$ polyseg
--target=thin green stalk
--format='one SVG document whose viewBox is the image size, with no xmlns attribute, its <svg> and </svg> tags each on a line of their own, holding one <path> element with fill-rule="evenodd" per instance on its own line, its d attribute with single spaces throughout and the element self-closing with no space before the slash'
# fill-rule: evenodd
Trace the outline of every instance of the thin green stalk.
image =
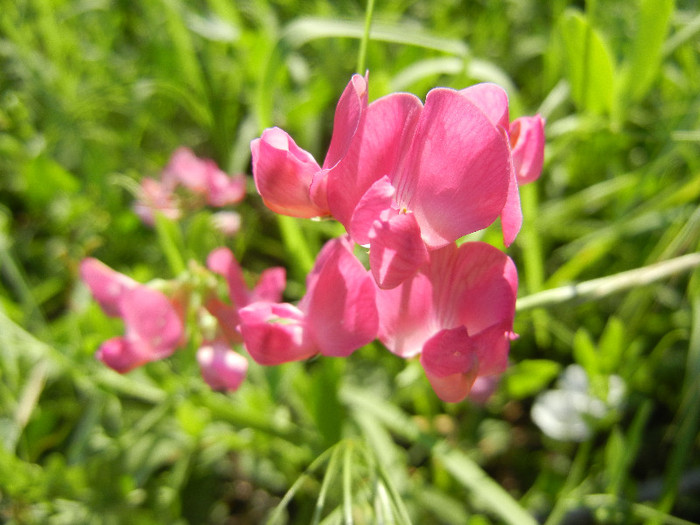
<svg viewBox="0 0 700 525">
<path fill-rule="evenodd" d="M 366 14 L 365 17 L 364 33 L 360 42 L 360 46 L 358 55 L 357 72 L 362 75 L 364 74 L 366 66 L 366 59 L 367 47 L 370 37 L 370 30 L 372 21 L 374 5 L 374 0 L 367 0 Z"/>
<path fill-rule="evenodd" d="M 700 252 L 679 257 L 658 263 L 605 277 L 548 290 L 530 295 L 519 299 L 516 306 L 517 311 L 522 311 L 540 307 L 547 307 L 574 300 L 593 300 L 602 298 L 615 293 L 641 286 L 647 285 L 674 275 L 700 266 Z"/>
<path fill-rule="evenodd" d="M 181 235 L 176 224 L 159 213 L 155 213 L 155 227 L 160 245 L 164 253 L 171 270 L 176 277 L 181 274 L 187 269 L 182 255 L 183 251 L 183 243 Z"/>
</svg>

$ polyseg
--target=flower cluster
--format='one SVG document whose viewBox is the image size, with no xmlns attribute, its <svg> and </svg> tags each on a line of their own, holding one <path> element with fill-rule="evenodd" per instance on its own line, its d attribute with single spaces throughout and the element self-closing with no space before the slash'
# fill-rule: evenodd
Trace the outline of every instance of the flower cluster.
<svg viewBox="0 0 700 525">
<path fill-rule="evenodd" d="M 494 84 L 481 84 L 459 91 L 439 87 L 429 92 L 424 103 L 410 93 L 393 93 L 369 104 L 367 78 L 354 74 L 338 102 L 330 147 L 321 165 L 280 128 L 269 128 L 251 143 L 254 183 L 265 204 L 275 212 L 296 217 L 333 217 L 344 225 L 347 234 L 326 243 L 306 280 L 307 292 L 297 304 L 280 302 L 286 279 L 281 267 L 265 271 L 253 291 L 247 289 L 240 266 L 228 248 L 215 249 L 206 260 L 209 271 L 225 279 L 230 297 L 223 301 L 211 287 L 197 304 L 215 326 L 203 340 L 197 355 L 204 378 L 215 389 L 236 389 L 245 374 L 246 360 L 231 348 L 241 342 L 252 359 L 262 365 L 275 365 L 319 355 L 344 357 L 377 338 L 393 353 L 404 358 L 418 357 L 435 392 L 444 401 L 457 402 L 468 396 L 487 397 L 507 363 L 517 292 L 517 273 L 513 261 L 501 251 L 483 242 L 456 243 L 463 236 L 486 228 L 500 217 L 506 246 L 514 240 L 522 224 L 518 185 L 536 180 L 543 166 L 544 122 L 539 116 L 510 120 L 506 92 Z M 121 373 L 141 364 L 170 355 L 184 340 L 183 299 L 139 284 L 90 258 L 83 262 L 81 275 L 106 313 L 123 318 L 127 334 L 103 343 L 97 357 Z M 236 201 L 238 183 L 181 148 L 164 171 L 162 181 L 144 180 L 141 209 L 167 212 L 172 189 L 179 184 L 206 198 L 211 205 Z M 369 270 L 354 254 L 357 245 L 369 251 Z"/>
<path fill-rule="evenodd" d="M 246 347 L 255 361 L 271 365 L 317 354 L 344 356 L 377 337 L 391 352 L 406 358 L 420 355 L 420 361 L 433 388 L 442 400 L 454 402 L 464 399 L 476 383 L 482 387 L 505 369 L 512 333 L 518 274 L 510 257 L 485 243 L 455 243 L 463 236 L 485 228 L 500 217 L 506 246 L 514 240 L 522 224 L 518 185 L 534 181 L 543 169 L 544 123 L 539 115 L 510 121 L 506 91 L 493 84 L 481 84 L 459 91 L 437 87 L 429 92 L 424 103 L 409 93 L 394 93 L 368 104 L 367 76 L 354 75 L 337 104 L 330 147 L 321 165 L 280 128 L 267 129 L 251 145 L 254 182 L 266 205 L 275 212 L 297 217 L 333 217 L 344 225 L 348 236 L 328 242 L 307 281 L 308 292 L 298 305 L 252 304 L 241 310 L 241 331 Z M 352 242 L 369 249 L 369 273 L 352 254 Z"/>
<path fill-rule="evenodd" d="M 180 219 L 185 198 L 196 201 L 190 205 L 197 208 L 201 203 L 217 208 L 240 202 L 245 197 L 245 176 L 241 174 L 230 176 L 221 170 L 213 160 L 199 158 L 188 148 L 180 147 L 173 154 L 169 162 L 162 172 L 160 179 L 147 177 L 142 180 L 134 210 L 144 223 L 151 225 L 154 223 L 154 214 L 159 213 L 172 220 Z M 240 218 L 235 211 L 217 212 L 215 223 L 219 229 L 228 234 L 236 234 L 240 225 Z M 185 195 L 179 195 L 177 189 L 185 189 Z"/>
</svg>

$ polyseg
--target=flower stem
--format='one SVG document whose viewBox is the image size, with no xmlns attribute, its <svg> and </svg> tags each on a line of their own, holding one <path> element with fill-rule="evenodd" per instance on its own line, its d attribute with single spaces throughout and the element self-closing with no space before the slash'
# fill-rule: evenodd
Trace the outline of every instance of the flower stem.
<svg viewBox="0 0 700 525">
<path fill-rule="evenodd" d="M 358 56 L 357 73 L 361 75 L 365 75 L 367 46 L 370 38 L 370 30 L 373 14 L 374 4 L 374 0 L 367 0 L 366 14 L 365 19 L 364 33 L 360 42 L 360 46 Z"/>
</svg>

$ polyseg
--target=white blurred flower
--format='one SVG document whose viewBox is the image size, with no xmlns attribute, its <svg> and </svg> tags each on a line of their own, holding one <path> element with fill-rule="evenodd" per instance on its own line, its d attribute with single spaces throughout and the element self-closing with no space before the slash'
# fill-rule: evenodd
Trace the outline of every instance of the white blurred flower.
<svg viewBox="0 0 700 525">
<path fill-rule="evenodd" d="M 609 379 L 607 399 L 603 400 L 593 394 L 589 387 L 589 379 L 584 369 L 578 365 L 570 365 L 565 369 L 558 382 L 558 388 L 543 392 L 536 398 L 531 411 L 531 416 L 536 425 L 549 437 L 563 441 L 574 441 L 579 442 L 587 440 L 592 434 L 593 430 L 592 425 L 595 421 L 602 419 L 621 405 L 625 391 L 625 385 L 622 379 L 616 375 L 611 375 Z"/>
</svg>

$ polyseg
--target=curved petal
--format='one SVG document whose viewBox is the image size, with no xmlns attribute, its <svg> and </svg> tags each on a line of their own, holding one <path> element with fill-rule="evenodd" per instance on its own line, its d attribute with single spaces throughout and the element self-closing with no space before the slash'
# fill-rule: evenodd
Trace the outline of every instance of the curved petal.
<svg viewBox="0 0 700 525">
<path fill-rule="evenodd" d="M 486 114 L 493 123 L 501 126 L 504 130 L 508 131 L 509 127 L 509 103 L 507 94 L 504 89 L 496 84 L 490 83 L 480 83 L 461 90 L 460 93 L 469 99 Z"/>
<path fill-rule="evenodd" d="M 424 345 L 420 360 L 430 382 L 438 397 L 447 402 L 458 402 L 464 399 L 469 393 L 479 370 L 479 361 L 474 343 L 470 337 L 465 327 L 461 326 L 456 328 L 440 331 L 427 341 Z"/>
<path fill-rule="evenodd" d="M 543 164 L 545 139 L 544 132 L 544 120 L 539 114 L 532 117 L 522 117 L 517 119 L 510 124 L 509 134 L 514 167 L 519 184 L 526 184 L 534 181 L 540 176 Z"/>
<path fill-rule="evenodd" d="M 424 272 L 420 272 L 411 279 L 406 280 L 403 284 L 396 288 L 389 290 L 377 289 L 377 308 L 380 313 L 378 337 L 391 352 L 401 357 L 410 358 L 420 353 L 424 343 L 434 334 L 433 309 L 433 285 Z"/>
<path fill-rule="evenodd" d="M 315 269 L 314 278 L 309 280 L 308 291 L 300 306 L 304 309 L 310 336 L 321 353 L 328 356 L 346 356 L 375 339 L 378 331 L 378 316 L 375 298 L 375 288 L 371 277 L 351 251 L 345 241 L 341 238 L 328 241 L 324 256 Z"/>
<path fill-rule="evenodd" d="M 119 303 L 124 293 L 128 290 L 140 285 L 131 278 L 112 269 L 100 261 L 94 258 L 89 257 L 82 260 L 80 264 L 80 275 L 81 279 L 88 287 L 93 297 L 98 303 L 106 315 L 114 317 L 120 317 L 121 313 L 119 307 Z"/>
<path fill-rule="evenodd" d="M 263 302 L 255 302 L 238 311 L 241 321 L 239 327 L 246 349 L 254 360 L 261 365 L 276 365 L 288 362 L 306 359 L 319 352 L 305 335 L 305 314 L 294 306 L 286 303 L 279 304 Z"/>
<path fill-rule="evenodd" d="M 158 359 L 170 356 L 182 342 L 184 335 L 184 326 L 182 320 L 173 305 L 163 293 L 144 286 L 139 286 L 126 292 L 120 303 L 121 312 L 126 326 L 126 338 L 131 341 L 137 340 L 151 349 L 153 353 L 153 359 Z"/>
<path fill-rule="evenodd" d="M 386 219 L 375 221 L 370 234 L 370 266 L 375 280 L 380 288 L 390 289 L 395 287 L 414 275 L 428 260 L 428 252 L 422 239 L 420 229 L 412 213 L 400 213 Z"/>
<path fill-rule="evenodd" d="M 396 170 L 400 160 L 407 150 L 423 105 L 416 96 L 405 93 L 396 93 L 381 98 L 373 102 L 367 109 L 364 125 L 354 139 L 345 159 L 328 173 L 328 202 L 332 215 L 349 230 L 352 216 L 361 198 L 375 182 L 385 176 L 391 177 Z"/>
<path fill-rule="evenodd" d="M 255 301 L 281 302 L 283 292 L 286 286 L 286 270 L 281 267 L 275 267 L 264 270 L 261 274 L 258 282 L 253 290 L 251 299 Z"/>
<path fill-rule="evenodd" d="M 153 360 L 148 348 L 132 344 L 126 339 L 122 337 L 117 337 L 104 341 L 96 353 L 96 358 L 112 369 L 122 374 L 126 373 L 135 368 Z"/>
<path fill-rule="evenodd" d="M 361 245 L 367 245 L 370 241 L 370 234 L 375 220 L 379 219 L 383 212 L 390 210 L 395 192 L 395 190 L 391 184 L 388 177 L 384 176 L 370 186 L 357 204 L 353 212 L 352 217 L 348 225 L 346 225 L 348 232 L 355 242 Z"/>
<path fill-rule="evenodd" d="M 298 217 L 310 218 L 327 214 L 327 210 L 316 206 L 310 199 L 310 187 L 313 177 L 321 169 L 311 155 L 299 147 L 287 133 L 278 128 L 269 128 L 264 131 L 261 137 L 251 142 L 252 162 L 253 174 L 257 190 L 268 208 L 277 213 Z"/>
<path fill-rule="evenodd" d="M 203 344 L 197 351 L 196 357 L 204 381 L 214 390 L 223 391 L 234 391 L 238 389 L 246 374 L 248 366 L 248 361 L 241 355 L 231 349 L 224 343 L 220 341 Z"/>
<path fill-rule="evenodd" d="M 228 286 L 230 298 L 234 305 L 239 308 L 247 305 L 250 301 L 250 294 L 243 276 L 242 270 L 230 248 L 220 247 L 211 251 L 208 256 L 206 264 L 209 269 L 225 278 Z"/>
<path fill-rule="evenodd" d="M 507 248 L 514 241 L 522 226 L 523 218 L 520 200 L 518 182 L 515 170 L 511 165 L 507 196 L 505 204 L 501 213 L 501 221 L 504 243 Z"/>
<path fill-rule="evenodd" d="M 465 235 L 487 227 L 500 215 L 506 201 L 510 172 L 510 147 L 503 134 L 480 109 L 465 96 L 451 89 L 437 88 L 429 92 L 405 163 L 393 183 L 397 190 L 397 206 L 413 211 L 420 226 L 423 238 L 429 247 L 436 248 L 443 246 Z"/>
</svg>

